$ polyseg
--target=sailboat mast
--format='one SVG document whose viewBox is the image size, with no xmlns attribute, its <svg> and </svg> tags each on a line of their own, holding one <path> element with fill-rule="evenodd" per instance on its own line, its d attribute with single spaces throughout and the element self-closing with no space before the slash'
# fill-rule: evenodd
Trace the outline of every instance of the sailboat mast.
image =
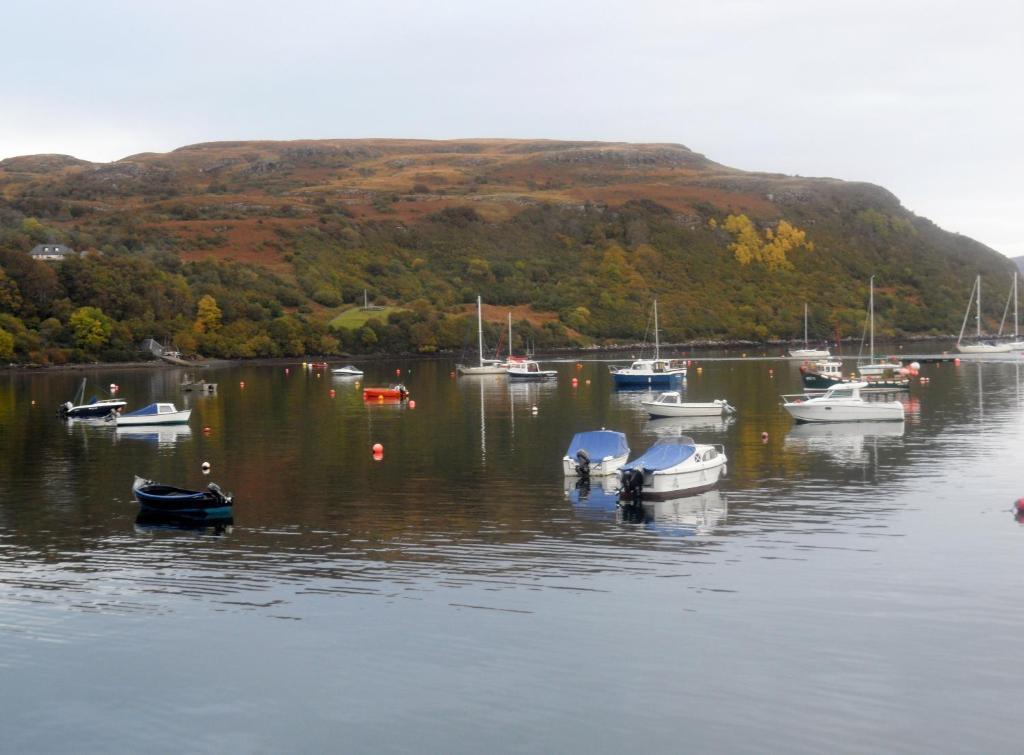
<svg viewBox="0 0 1024 755">
<path fill-rule="evenodd" d="M 804 328 L 805 332 L 804 336 L 804 348 L 807 349 L 808 347 L 808 306 L 805 301 L 804 312 Z"/>
<path fill-rule="evenodd" d="M 484 361 L 483 352 L 482 325 L 482 306 L 481 297 L 478 295 L 478 337 L 479 359 L 479 364 L 482 368 Z"/>
<path fill-rule="evenodd" d="M 654 303 L 654 325 L 655 347 L 655 360 L 659 360 L 659 331 L 658 322 L 657 301 L 655 298 Z"/>
<path fill-rule="evenodd" d="M 512 333 L 511 310 L 508 314 L 508 356 L 510 362 L 512 355 Z"/>
<path fill-rule="evenodd" d="M 869 283 L 869 312 L 870 334 L 870 363 L 875 363 L 874 349 L 874 313 L 873 282 L 874 276 L 871 276 Z"/>
<path fill-rule="evenodd" d="M 980 341 L 981 335 L 981 311 L 980 307 L 981 285 L 981 277 L 979 274 L 976 279 L 977 287 L 976 314 L 976 336 Z"/>
<path fill-rule="evenodd" d="M 1014 310 L 1014 340 L 1018 341 L 1018 293 L 1017 284 L 1018 274 L 1015 270 L 1013 274 L 1013 288 Z"/>
</svg>

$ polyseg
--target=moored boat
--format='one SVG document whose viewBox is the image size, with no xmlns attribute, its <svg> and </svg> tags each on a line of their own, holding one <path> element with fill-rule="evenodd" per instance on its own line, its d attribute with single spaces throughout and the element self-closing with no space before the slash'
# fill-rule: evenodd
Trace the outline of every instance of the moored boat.
<svg viewBox="0 0 1024 755">
<path fill-rule="evenodd" d="M 124 400 L 116 398 L 100 399 L 94 396 L 85 404 L 84 397 L 86 382 L 84 377 L 74 399 L 63 404 L 58 407 L 58 415 L 62 418 L 75 419 L 94 418 L 105 418 L 113 412 L 117 412 L 123 409 L 128 403 Z"/>
<path fill-rule="evenodd" d="M 515 380 L 544 380 L 556 378 L 559 373 L 555 370 L 542 370 L 536 361 L 529 360 L 525 360 L 505 368 L 509 378 Z"/>
<path fill-rule="evenodd" d="M 980 298 L 981 294 L 981 276 L 978 275 L 972 289 L 959 336 L 955 346 L 960 353 L 979 354 L 1007 353 L 1019 347 L 1013 342 L 1005 342 L 983 339 L 981 326 L 982 322 Z M 976 329 L 975 342 L 963 342 L 964 333 L 972 304 L 976 307 L 975 319 L 976 323 Z M 1014 286 L 1016 283 L 1016 276 L 1014 276 Z"/>
<path fill-rule="evenodd" d="M 479 295 L 477 299 L 478 321 L 478 336 L 479 364 L 473 365 L 456 364 L 456 369 L 459 375 L 487 375 L 504 374 L 507 370 L 507 365 L 498 359 L 488 359 L 484 357 L 484 351 L 482 321 L 482 301 Z"/>
<path fill-rule="evenodd" d="M 806 302 L 804 304 L 804 347 L 801 349 L 793 349 L 788 352 L 790 357 L 796 359 L 819 359 L 827 358 L 831 357 L 829 349 L 814 349 L 809 347 L 808 334 L 808 306 Z"/>
<path fill-rule="evenodd" d="M 645 407 L 651 417 L 720 416 L 727 413 L 734 413 L 736 409 L 723 399 L 717 399 L 710 402 L 684 402 L 679 391 L 667 391 L 660 394 L 656 399 L 649 401 L 641 401 L 641 405 Z"/>
<path fill-rule="evenodd" d="M 818 390 L 824 390 L 834 385 L 846 382 L 842 374 L 842 363 L 838 360 L 822 360 L 813 363 L 807 362 L 800 365 L 801 378 L 804 385 L 807 389 Z"/>
<path fill-rule="evenodd" d="M 210 483 L 205 490 L 191 490 L 162 484 L 136 476 L 131 489 L 142 509 L 170 515 L 199 519 L 230 517 L 232 513 L 233 497 L 231 493 L 224 493 L 216 483 Z"/>
<path fill-rule="evenodd" d="M 374 387 L 364 388 L 363 393 L 364 400 L 404 400 L 408 397 L 409 393 L 406 387 L 402 384 L 396 384 L 389 387 Z"/>
<path fill-rule="evenodd" d="M 178 410 L 173 403 L 157 402 L 130 413 L 109 415 L 109 420 L 120 426 L 139 425 L 163 425 L 184 424 L 189 421 L 192 409 Z"/>
<path fill-rule="evenodd" d="M 338 376 L 352 376 L 356 377 L 365 375 L 363 371 L 352 365 L 347 365 L 342 367 L 331 369 L 331 374 Z"/>
<path fill-rule="evenodd" d="M 668 387 L 687 376 L 687 368 L 684 360 L 661 359 L 657 306 L 656 299 L 653 305 L 655 348 L 653 359 L 638 359 L 633 361 L 629 367 L 609 366 L 615 387 Z"/>
<path fill-rule="evenodd" d="M 624 434 L 620 432 L 605 430 L 579 432 L 574 435 L 562 462 L 564 476 L 603 476 L 616 474 L 621 466 L 626 463 L 630 450 Z"/>
<path fill-rule="evenodd" d="M 799 394 L 782 396 L 784 409 L 798 422 L 847 422 L 904 421 L 904 408 L 902 403 L 898 401 L 867 400 L 860 394 L 871 385 L 865 382 L 851 382 L 833 386 L 820 395 Z"/>
<path fill-rule="evenodd" d="M 727 459 L 723 446 L 719 444 L 697 444 L 691 437 L 680 437 L 660 440 L 639 457 L 623 466 L 620 472 L 621 498 L 637 503 L 646 499 L 668 498 L 711 489 L 726 472 Z"/>
</svg>

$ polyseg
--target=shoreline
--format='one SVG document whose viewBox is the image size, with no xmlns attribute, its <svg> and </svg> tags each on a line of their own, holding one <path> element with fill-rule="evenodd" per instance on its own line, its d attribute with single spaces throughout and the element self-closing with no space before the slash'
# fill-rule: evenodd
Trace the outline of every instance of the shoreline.
<svg viewBox="0 0 1024 755">
<path fill-rule="evenodd" d="M 124 362 L 96 362 L 41 365 L 37 364 L 11 364 L 0 366 L 0 373 L 67 372 L 107 370 L 145 370 L 172 369 L 201 371 L 205 369 L 236 365 L 268 366 L 292 364 L 312 361 L 321 363 L 372 362 L 400 359 L 420 361 L 443 358 L 459 358 L 461 354 L 454 352 L 434 352 L 429 354 L 411 353 L 350 355 L 306 355 L 299 357 L 266 357 L 231 359 L 212 358 L 200 360 L 194 365 L 178 365 L 155 359 Z M 801 345 L 802 341 L 701 341 L 661 344 L 663 351 L 687 352 L 698 349 L 746 350 L 784 348 Z M 613 354 L 648 349 L 651 344 L 636 343 L 578 347 L 564 347 L 547 349 L 535 354 L 533 358 L 581 356 L 603 353 Z M 956 336 L 909 336 L 892 341 L 896 343 L 912 343 L 932 341 L 956 341 Z M 855 343 L 854 338 L 840 343 Z"/>
</svg>

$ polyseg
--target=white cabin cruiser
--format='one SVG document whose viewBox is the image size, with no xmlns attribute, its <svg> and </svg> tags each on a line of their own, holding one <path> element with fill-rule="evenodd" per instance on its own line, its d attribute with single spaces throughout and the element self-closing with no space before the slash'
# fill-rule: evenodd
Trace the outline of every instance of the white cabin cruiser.
<svg viewBox="0 0 1024 755">
<path fill-rule="evenodd" d="M 712 489 L 726 472 L 727 457 L 721 444 L 698 444 L 686 436 L 659 440 L 642 455 L 622 467 L 620 477 L 622 485 L 620 497 L 635 504 L 645 500 L 665 499 Z"/>
<path fill-rule="evenodd" d="M 850 382 L 836 385 L 826 390 L 824 394 L 818 395 L 801 394 L 783 396 L 783 408 L 798 422 L 848 422 L 903 421 L 905 411 L 902 403 L 898 401 L 867 401 L 861 395 L 862 390 L 870 387 L 867 382 Z"/>
<path fill-rule="evenodd" d="M 729 413 L 734 413 L 736 409 L 723 399 L 719 399 L 708 402 L 683 402 L 680 392 L 676 391 L 661 392 L 653 401 L 641 401 L 641 405 L 645 407 L 651 417 L 719 416 Z"/>
<path fill-rule="evenodd" d="M 365 375 L 363 371 L 352 365 L 348 365 L 338 368 L 331 369 L 332 374 L 338 376 L 354 376 L 356 377 Z"/>
<path fill-rule="evenodd" d="M 630 450 L 624 434 L 616 431 L 601 430 L 575 433 L 562 461 L 564 475 L 568 477 L 577 476 L 581 477 L 614 475 L 627 462 Z"/>
</svg>

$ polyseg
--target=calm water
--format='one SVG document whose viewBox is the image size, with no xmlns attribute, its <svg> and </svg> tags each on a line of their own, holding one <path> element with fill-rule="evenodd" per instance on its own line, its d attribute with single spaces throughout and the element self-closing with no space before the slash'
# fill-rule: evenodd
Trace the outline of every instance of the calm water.
<svg viewBox="0 0 1024 755">
<path fill-rule="evenodd" d="M 557 385 L 508 385 L 503 378 L 451 378 L 449 362 L 369 364 L 365 384 L 385 384 L 399 367 L 418 406 L 364 405 L 355 383 L 289 366 L 228 368 L 206 371 L 221 386 L 216 396 L 180 394 L 181 370 L 88 372 L 92 386 L 117 382 L 131 409 L 158 399 L 193 406 L 191 432 L 139 435 L 56 420 L 54 407 L 73 395 L 82 374 L 0 375 L 0 748 L 8 752 L 393 752 L 966 751 L 1019 752 L 1024 531 L 1009 509 L 1024 492 L 1024 368 L 1014 364 L 924 366 L 931 383 L 912 387 L 906 424 L 796 429 L 778 406 L 778 394 L 799 390 L 797 367 L 784 361 L 706 362 L 686 383 L 691 400 L 726 398 L 740 410 L 734 421 L 648 421 L 639 404 L 642 393 L 614 393 L 603 365 L 562 363 Z M 727 446 L 729 473 L 719 491 L 660 505 L 639 521 L 626 520 L 599 484 L 584 492 L 563 484 L 559 462 L 573 432 L 603 426 L 623 430 L 637 453 L 660 436 L 682 433 Z M 235 525 L 223 533 L 138 526 L 129 486 L 135 473 L 168 483 L 200 486 L 212 479 L 236 493 Z M 370 458 L 374 441 L 386 447 L 382 462 Z"/>
</svg>

